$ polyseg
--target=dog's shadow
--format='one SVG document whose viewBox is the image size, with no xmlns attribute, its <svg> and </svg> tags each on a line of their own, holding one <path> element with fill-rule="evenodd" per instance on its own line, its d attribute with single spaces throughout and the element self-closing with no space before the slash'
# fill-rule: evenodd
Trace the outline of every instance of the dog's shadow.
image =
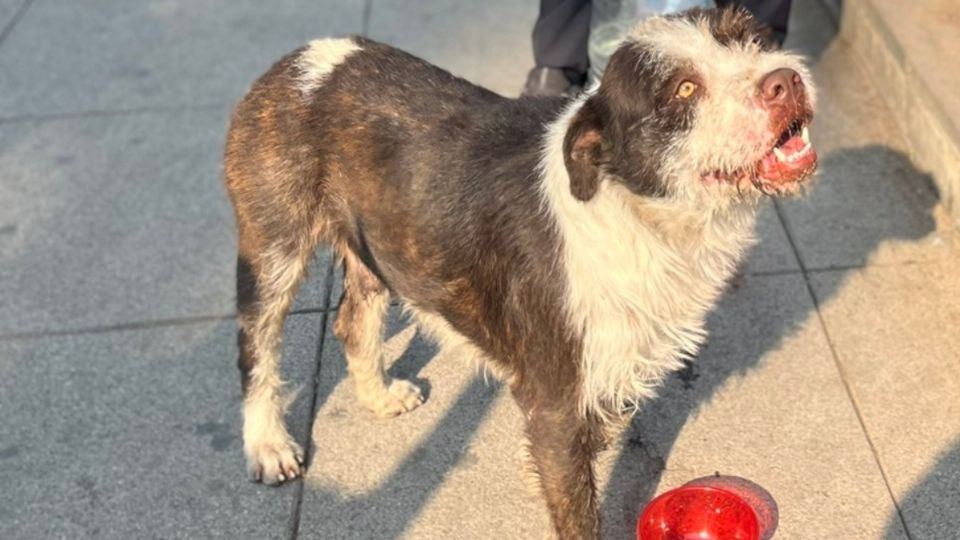
<svg viewBox="0 0 960 540">
<path fill-rule="evenodd" d="M 847 273 L 856 271 L 857 265 L 852 268 L 833 268 L 834 279 L 817 281 L 816 299 L 810 298 L 803 273 L 747 274 L 730 288 L 708 320 L 709 336 L 696 361 L 668 380 L 659 397 L 643 405 L 621 437 L 603 498 L 604 538 L 626 538 L 633 534 L 639 509 L 655 494 L 671 452 L 687 422 L 701 411 L 732 378 L 746 376 L 801 327 L 817 317 L 817 306 L 829 302 L 843 285 Z M 930 177 L 915 169 L 904 154 L 880 145 L 834 151 L 822 161 L 821 185 L 848 181 L 836 173 L 851 170 L 851 164 L 869 164 L 870 171 L 861 171 L 861 181 L 876 183 L 865 199 L 903 195 L 902 201 L 879 201 L 879 206 L 906 204 L 920 206 L 909 213 L 910 219 L 883 218 L 852 223 L 870 209 L 849 210 L 851 205 L 872 206 L 863 200 L 826 200 L 839 194 L 829 185 L 816 186 L 807 200 L 794 203 L 804 205 L 798 212 L 837 227 L 832 233 L 840 235 L 844 258 L 864 264 L 882 243 L 911 242 L 924 238 L 936 228 L 931 210 L 938 199 Z M 778 393 L 778 388 L 770 387 L 770 393 Z M 738 471 L 718 471 L 725 474 L 734 474 Z M 784 219 L 785 224 L 790 230 L 790 219 Z M 807 271 L 823 270 L 807 266 Z M 752 456 L 755 449 L 744 449 Z"/>
<path fill-rule="evenodd" d="M 468 444 L 487 418 L 501 390 L 501 383 L 479 375 L 471 377 L 469 371 L 475 366 L 463 349 L 442 349 L 418 330 L 412 320 L 394 305 L 390 310 L 386 334 L 385 353 L 389 376 L 410 380 L 419 386 L 427 400 L 421 409 L 395 419 L 380 420 L 363 410 L 353 396 L 352 383 L 348 378 L 339 343 L 332 343 L 329 334 L 324 348 L 331 352 L 323 356 L 330 362 L 322 362 L 316 398 L 317 416 L 314 421 L 331 428 L 329 416 L 347 416 L 363 433 L 350 432 L 352 437 L 336 452 L 329 449 L 312 453 L 308 467 L 307 489 L 304 493 L 299 527 L 300 537 L 335 538 L 369 538 L 386 539 L 403 537 L 452 471 L 469 458 Z M 448 367 L 464 372 L 467 381 L 454 397 L 450 388 L 440 388 L 447 395 L 431 400 L 430 381 L 420 373 L 435 360 L 452 364 Z M 319 466 L 317 459 L 353 463 L 361 469 L 352 471 L 369 480 L 374 476 L 375 488 L 365 489 L 350 481 L 326 483 L 322 472 L 311 480 L 309 470 Z M 316 424 L 311 431 L 315 441 L 344 436 L 335 429 L 318 431 Z M 389 448 L 377 464 L 371 463 L 371 448 L 356 448 L 357 444 Z M 406 439 L 420 439 L 416 444 L 408 446 Z M 377 424 L 388 421 L 379 432 Z M 330 470 L 340 470 L 340 464 Z"/>
<path fill-rule="evenodd" d="M 948 538 L 960 529 L 960 514 L 956 511 L 960 506 L 960 440 L 950 449 L 942 453 L 939 459 L 927 472 L 926 476 L 914 486 L 898 504 L 907 519 L 910 538 Z M 903 523 L 897 511 L 893 511 L 889 517 L 883 540 L 899 540 L 904 538 Z"/>
</svg>

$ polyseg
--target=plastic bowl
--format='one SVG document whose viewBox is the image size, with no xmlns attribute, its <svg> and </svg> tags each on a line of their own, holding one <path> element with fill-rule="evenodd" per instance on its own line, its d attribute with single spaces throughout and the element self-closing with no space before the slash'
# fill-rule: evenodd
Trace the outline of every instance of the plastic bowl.
<svg viewBox="0 0 960 540">
<path fill-rule="evenodd" d="M 707 477 L 692 482 L 658 496 L 644 509 L 637 523 L 637 540 L 767 540 L 772 536 L 777 524 L 778 512 L 775 503 L 769 493 L 759 486 L 746 480 L 734 477 Z"/>
</svg>

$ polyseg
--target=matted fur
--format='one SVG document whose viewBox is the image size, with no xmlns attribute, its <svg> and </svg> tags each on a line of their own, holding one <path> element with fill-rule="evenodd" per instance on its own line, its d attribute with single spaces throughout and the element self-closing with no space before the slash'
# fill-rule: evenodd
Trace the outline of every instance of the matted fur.
<svg viewBox="0 0 960 540">
<path fill-rule="evenodd" d="M 614 181 L 604 181 L 595 197 L 586 203 L 575 199 L 569 189 L 570 182 L 563 158 L 563 139 L 571 118 L 587 97 L 573 103 L 548 131 L 542 164 L 542 187 L 545 205 L 556 221 L 562 240 L 562 263 L 568 283 L 565 305 L 571 326 L 583 337 L 583 380 L 580 407 L 582 414 L 593 413 L 607 417 L 654 395 L 656 387 L 669 372 L 681 368 L 682 360 L 695 352 L 705 338 L 704 319 L 741 257 L 754 241 L 755 200 L 742 199 L 738 204 L 718 204 L 698 208 L 695 203 L 638 198 Z"/>
</svg>

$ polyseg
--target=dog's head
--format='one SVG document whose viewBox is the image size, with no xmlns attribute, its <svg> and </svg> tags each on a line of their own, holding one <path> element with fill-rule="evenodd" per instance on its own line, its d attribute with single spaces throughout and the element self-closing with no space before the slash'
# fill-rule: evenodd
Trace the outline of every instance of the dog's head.
<svg viewBox="0 0 960 540">
<path fill-rule="evenodd" d="M 696 200 L 738 197 L 761 192 L 772 195 L 795 193 L 816 168 L 817 156 L 809 142 L 807 127 L 812 120 L 815 97 L 809 74 L 799 56 L 775 50 L 765 39 L 764 29 L 744 10 L 697 10 L 670 16 L 649 18 L 637 26 L 610 59 L 599 88 L 584 101 L 572 118 L 564 138 L 564 161 L 569 174 L 572 194 L 582 201 L 590 199 L 605 179 L 623 184 L 631 191 L 643 196 L 692 198 Z"/>
</svg>

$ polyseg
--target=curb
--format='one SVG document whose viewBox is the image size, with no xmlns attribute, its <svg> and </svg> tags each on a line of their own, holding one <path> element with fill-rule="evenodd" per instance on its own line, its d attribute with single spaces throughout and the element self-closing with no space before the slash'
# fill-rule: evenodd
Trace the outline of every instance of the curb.
<svg viewBox="0 0 960 540">
<path fill-rule="evenodd" d="M 860 58 L 869 76 L 891 108 L 897 124 L 905 135 L 910 156 L 918 166 L 930 172 L 939 191 L 941 202 L 955 220 L 960 220 L 960 118 L 952 118 L 937 97 L 928 87 L 881 13 L 872 0 L 844 0 L 839 33 Z M 953 63 L 944 58 L 945 69 Z"/>
</svg>

